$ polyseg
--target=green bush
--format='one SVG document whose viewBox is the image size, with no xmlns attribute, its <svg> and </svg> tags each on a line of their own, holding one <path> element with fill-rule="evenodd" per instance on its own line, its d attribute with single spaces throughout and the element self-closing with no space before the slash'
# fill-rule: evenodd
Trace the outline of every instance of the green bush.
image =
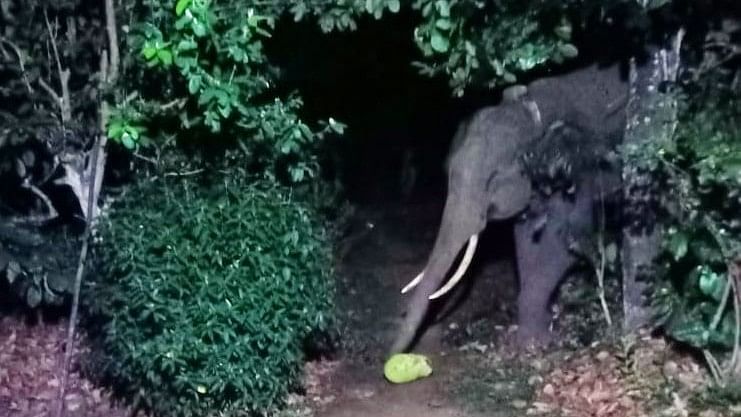
<svg viewBox="0 0 741 417">
<path fill-rule="evenodd" d="M 654 296 L 657 312 L 666 324 L 666 330 L 671 337 L 699 348 L 723 347 L 730 350 L 735 344 L 736 321 L 730 296 L 729 266 L 741 253 L 741 223 L 738 214 L 741 209 L 741 131 L 739 98 L 709 86 L 705 94 L 695 94 L 682 110 L 675 142 L 661 151 L 660 157 L 667 173 L 671 195 L 664 197 L 669 215 L 664 218 L 666 230 L 663 246 L 662 269 L 668 282 Z"/>
<path fill-rule="evenodd" d="M 314 209 L 292 199 L 288 190 L 267 182 L 253 183 L 227 176 L 210 181 L 156 180 L 143 182 L 128 191 L 113 207 L 108 218 L 101 225 L 97 247 L 102 274 L 90 279 L 85 298 L 93 326 L 90 333 L 98 349 L 96 368 L 97 374 L 115 382 L 124 395 L 161 416 L 197 416 L 259 413 L 272 409 L 297 382 L 304 344 L 313 332 L 327 329 L 332 304 L 331 255 L 327 234 Z"/>
</svg>

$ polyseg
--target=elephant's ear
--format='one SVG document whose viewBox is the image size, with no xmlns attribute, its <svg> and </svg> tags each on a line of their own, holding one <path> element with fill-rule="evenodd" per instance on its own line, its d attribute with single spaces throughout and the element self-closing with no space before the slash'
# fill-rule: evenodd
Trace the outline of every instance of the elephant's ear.
<svg viewBox="0 0 741 417">
<path fill-rule="evenodd" d="M 487 184 L 487 195 L 489 198 L 487 216 L 489 220 L 497 220 L 510 218 L 527 208 L 530 201 L 532 190 L 532 185 L 530 179 L 523 171 L 519 164 L 512 164 L 511 166 L 492 175 Z"/>
</svg>

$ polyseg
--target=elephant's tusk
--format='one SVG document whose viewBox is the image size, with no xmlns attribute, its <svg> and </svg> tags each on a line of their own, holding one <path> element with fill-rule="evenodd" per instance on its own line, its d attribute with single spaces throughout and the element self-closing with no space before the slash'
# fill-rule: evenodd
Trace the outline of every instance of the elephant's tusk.
<svg viewBox="0 0 741 417">
<path fill-rule="evenodd" d="M 443 287 L 428 297 L 431 300 L 438 298 L 451 290 L 462 278 L 470 264 L 477 246 L 478 240 L 478 234 L 473 234 L 469 240 L 466 251 L 460 264 L 453 276 Z"/>
<path fill-rule="evenodd" d="M 401 291 L 402 294 L 405 294 L 419 284 L 423 278 L 424 274 L 424 269 L 423 271 L 419 273 L 416 277 L 405 286 Z"/>
</svg>

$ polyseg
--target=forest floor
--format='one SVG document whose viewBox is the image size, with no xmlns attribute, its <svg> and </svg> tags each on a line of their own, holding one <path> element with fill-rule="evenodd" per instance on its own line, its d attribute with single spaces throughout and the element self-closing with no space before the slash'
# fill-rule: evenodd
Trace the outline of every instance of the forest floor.
<svg viewBox="0 0 741 417">
<path fill-rule="evenodd" d="M 711 405 L 702 388 L 709 381 L 702 365 L 691 356 L 667 345 L 663 338 L 644 334 L 630 340 L 613 335 L 606 325 L 590 279 L 570 279 L 564 286 L 559 297 L 555 327 L 558 343 L 542 352 L 526 352 L 513 347 L 512 340 L 516 290 L 508 225 L 493 225 L 483 237 L 475 261 L 461 286 L 439 312 L 439 322 L 427 330 L 414 352 L 428 354 L 433 364 L 433 375 L 408 384 L 394 385 L 383 379 L 382 370 L 387 350 L 407 300 L 398 290 L 422 269 L 435 237 L 441 209 L 439 204 L 420 203 L 389 205 L 359 210 L 342 245 L 336 270 L 338 279 L 338 304 L 341 323 L 338 353 L 306 363 L 303 392 L 289 396 L 287 408 L 274 417 L 509 417 L 530 415 L 588 417 L 688 417 L 722 417 L 741 416 L 741 405 L 727 403 Z M 0 417 L 45 417 L 51 414 L 60 382 L 57 373 L 63 350 L 66 320 L 32 325 L 14 316 L 0 317 Z M 145 417 L 115 403 L 105 389 L 96 386 L 83 377 L 75 360 L 66 399 L 68 417 Z M 76 357 L 84 357 L 88 349 L 84 343 L 77 343 Z"/>
<path fill-rule="evenodd" d="M 701 363 L 688 354 L 668 345 L 662 337 L 645 334 L 629 339 L 620 337 L 605 324 L 605 316 L 588 273 L 570 279 L 564 284 L 554 311 L 557 344 L 541 352 L 522 352 L 512 342 L 517 287 L 513 261 L 511 225 L 490 225 L 483 237 L 474 262 L 462 285 L 439 310 L 437 324 L 428 329 L 414 351 L 429 355 L 433 369 L 432 376 L 401 386 L 389 383 L 382 376 L 383 362 L 408 298 L 398 291 L 423 268 L 435 237 L 442 207 L 436 204 L 420 203 L 364 209 L 356 213 L 357 232 L 350 232 L 338 263 L 338 304 L 343 322 L 340 353 L 334 358 L 310 362 L 306 368 L 306 394 L 294 397 L 287 416 L 346 417 L 509 417 L 529 415 L 591 417 L 685 416 L 722 417 L 741 415 L 741 406 L 727 403 L 711 407 L 702 392 L 709 379 Z M 609 302 L 614 317 L 619 307 Z M 617 293 L 617 288 L 608 288 L 608 293 Z"/>
</svg>

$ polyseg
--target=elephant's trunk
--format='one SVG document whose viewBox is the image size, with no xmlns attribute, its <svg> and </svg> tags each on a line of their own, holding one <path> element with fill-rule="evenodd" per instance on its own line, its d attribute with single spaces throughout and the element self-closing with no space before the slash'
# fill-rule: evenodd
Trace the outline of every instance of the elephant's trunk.
<svg viewBox="0 0 741 417">
<path fill-rule="evenodd" d="M 467 251 L 455 275 L 456 281 L 462 276 L 473 255 L 477 238 L 473 237 L 485 226 L 476 224 L 472 219 L 480 218 L 470 213 L 464 213 L 463 207 L 449 195 L 446 204 L 439 232 L 425 268 L 405 289 L 409 289 L 415 281 L 419 284 L 414 292 L 404 321 L 392 346 L 391 353 L 406 351 L 415 339 L 428 311 L 431 295 L 443 295 L 441 294 L 434 294 L 443 281 L 461 248 L 470 240 Z M 446 291 L 450 289 L 454 283 Z"/>
</svg>

